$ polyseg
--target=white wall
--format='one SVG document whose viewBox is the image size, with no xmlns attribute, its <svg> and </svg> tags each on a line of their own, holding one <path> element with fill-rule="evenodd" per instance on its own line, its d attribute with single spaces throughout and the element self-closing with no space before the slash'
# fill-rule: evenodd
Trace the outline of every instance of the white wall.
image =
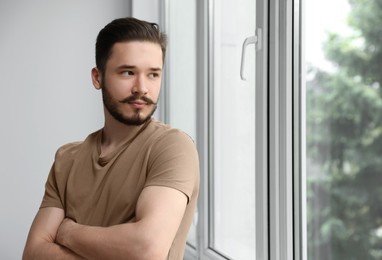
<svg viewBox="0 0 382 260">
<path fill-rule="evenodd" d="M 101 94 L 91 86 L 90 71 L 94 64 L 94 46 L 97 33 L 107 23 L 115 18 L 130 15 L 129 1 L 123 0 L 71 0 L 63 1 L 41 0 L 30 1 L 26 0 L 0 0 L 0 116 L 1 120 L 0 133 L 0 259 L 20 259 L 28 231 L 42 198 L 45 181 L 51 165 L 55 151 L 61 145 L 67 142 L 84 139 L 89 133 L 103 126 L 103 116 Z"/>
<path fill-rule="evenodd" d="M 166 1 L 164 0 L 131 0 L 132 4 L 132 16 L 137 17 L 135 18 L 141 19 L 160 24 L 160 10 L 162 1 Z"/>
</svg>

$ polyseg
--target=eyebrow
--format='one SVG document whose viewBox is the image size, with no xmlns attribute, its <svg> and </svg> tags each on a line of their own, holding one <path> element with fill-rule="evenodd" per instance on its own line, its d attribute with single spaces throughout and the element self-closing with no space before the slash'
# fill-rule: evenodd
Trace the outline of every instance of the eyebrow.
<svg viewBox="0 0 382 260">
<path fill-rule="evenodd" d="M 120 65 L 122 66 L 118 66 L 117 69 L 136 69 L 137 67 L 133 65 Z M 158 67 L 152 67 L 148 69 L 151 71 L 162 71 L 162 68 Z"/>
</svg>

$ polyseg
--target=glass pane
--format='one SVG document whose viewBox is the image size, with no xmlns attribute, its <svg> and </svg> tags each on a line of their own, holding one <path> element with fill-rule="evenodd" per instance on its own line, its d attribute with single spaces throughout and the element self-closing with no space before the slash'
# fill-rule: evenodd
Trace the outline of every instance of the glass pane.
<svg viewBox="0 0 382 260">
<path fill-rule="evenodd" d="M 168 77 L 169 109 L 169 124 L 184 131 L 192 137 L 196 143 L 196 0 L 183 0 L 181 1 L 167 1 L 168 37 L 168 48 L 167 65 L 170 70 Z M 190 229 L 188 243 L 196 248 L 197 243 L 196 238 L 197 212 L 196 212 L 193 223 Z"/>
<path fill-rule="evenodd" d="M 381 67 L 382 59 L 381 37 L 382 33 L 382 0 L 335 0 L 337 1 L 325 0 L 318 1 L 306 0 L 306 22 L 305 26 L 306 44 L 305 48 L 306 58 L 306 145 L 307 153 L 306 159 L 307 189 L 307 231 L 308 259 L 382 259 L 382 109 L 382 90 L 380 86 L 382 79 Z"/>
<path fill-rule="evenodd" d="M 240 68 L 242 45 L 246 38 L 255 35 L 255 0 L 244 0 L 236 1 L 224 0 L 222 1 L 214 1 L 213 40 L 213 150 L 212 158 L 213 164 L 213 181 L 212 194 L 213 216 L 211 220 L 213 228 L 210 247 L 233 259 L 255 259 L 255 139 L 255 45 L 249 45 L 246 50 L 244 73 L 247 78 L 246 82 L 240 79 Z"/>
</svg>

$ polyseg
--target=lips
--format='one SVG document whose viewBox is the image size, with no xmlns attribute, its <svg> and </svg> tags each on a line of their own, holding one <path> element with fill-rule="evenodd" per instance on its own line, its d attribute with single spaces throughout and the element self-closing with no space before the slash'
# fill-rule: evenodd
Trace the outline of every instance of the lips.
<svg viewBox="0 0 382 260">
<path fill-rule="evenodd" d="M 144 108 L 147 104 L 146 102 L 139 100 L 136 100 L 128 102 L 131 106 L 135 108 L 140 109 Z"/>
<path fill-rule="evenodd" d="M 156 105 L 156 103 L 152 100 L 149 98 L 145 96 L 138 97 L 136 96 L 130 96 L 118 102 L 125 104 L 128 104 L 134 107 L 139 108 L 143 108 L 144 106 L 151 105 Z"/>
</svg>

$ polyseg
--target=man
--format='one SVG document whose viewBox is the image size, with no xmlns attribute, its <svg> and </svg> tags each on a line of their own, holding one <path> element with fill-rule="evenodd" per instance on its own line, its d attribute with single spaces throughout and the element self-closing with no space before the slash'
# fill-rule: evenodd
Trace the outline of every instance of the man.
<svg viewBox="0 0 382 260">
<path fill-rule="evenodd" d="M 166 38 L 157 25 L 132 18 L 121 18 L 113 21 L 100 31 L 96 45 L 96 68 L 92 68 L 92 79 L 94 87 L 102 91 L 104 107 L 105 123 L 102 129 L 91 134 L 82 142 L 66 144 L 58 150 L 46 184 L 45 194 L 40 208 L 31 227 L 23 254 L 23 259 L 137 259 L 183 259 L 185 244 L 196 203 L 199 187 L 198 156 L 192 140 L 182 132 L 160 123 L 152 118 L 159 95 L 163 64 L 166 48 Z"/>
</svg>

